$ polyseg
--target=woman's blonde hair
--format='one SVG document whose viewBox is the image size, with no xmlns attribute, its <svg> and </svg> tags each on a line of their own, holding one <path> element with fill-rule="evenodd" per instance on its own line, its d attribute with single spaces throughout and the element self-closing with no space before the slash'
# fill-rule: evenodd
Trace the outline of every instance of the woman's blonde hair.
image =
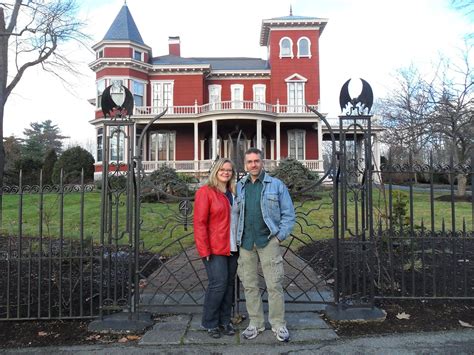
<svg viewBox="0 0 474 355">
<path fill-rule="evenodd" d="M 232 173 L 231 178 L 227 183 L 227 184 L 226 188 L 232 192 L 234 195 L 235 193 L 235 187 L 236 183 L 235 181 L 236 173 L 234 163 L 229 159 L 225 158 L 221 158 L 215 162 L 210 171 L 210 173 L 208 183 L 209 186 L 217 189 L 219 185 L 219 181 L 218 180 L 217 175 L 220 169 L 222 169 L 223 165 L 227 163 L 230 163 L 232 167 Z"/>
</svg>

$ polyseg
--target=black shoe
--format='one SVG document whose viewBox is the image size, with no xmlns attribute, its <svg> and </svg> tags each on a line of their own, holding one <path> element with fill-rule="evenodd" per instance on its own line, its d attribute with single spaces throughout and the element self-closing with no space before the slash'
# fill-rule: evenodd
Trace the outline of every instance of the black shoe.
<svg viewBox="0 0 474 355">
<path fill-rule="evenodd" d="M 208 329 L 207 332 L 209 336 L 215 339 L 221 338 L 221 334 L 219 330 L 219 328 L 210 328 L 212 329 Z"/>
<path fill-rule="evenodd" d="M 220 325 L 219 328 L 222 333 L 222 334 L 230 336 L 232 336 L 236 334 L 236 332 L 232 324 L 230 323 L 228 323 L 228 324 L 224 326 L 225 325 Z"/>
</svg>

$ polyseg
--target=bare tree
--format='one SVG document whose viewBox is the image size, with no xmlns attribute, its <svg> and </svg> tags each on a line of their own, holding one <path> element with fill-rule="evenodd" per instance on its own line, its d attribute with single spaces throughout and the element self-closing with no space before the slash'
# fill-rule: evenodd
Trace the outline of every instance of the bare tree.
<svg viewBox="0 0 474 355">
<path fill-rule="evenodd" d="M 474 69 L 471 65 L 472 61 L 471 54 L 472 46 L 466 49 L 463 53 L 460 65 L 448 60 L 443 61 L 435 81 L 429 88 L 428 92 L 430 99 L 436 106 L 436 111 L 430 116 L 430 135 L 439 137 L 445 145 L 446 150 L 452 158 L 453 162 L 459 164 L 464 164 L 469 160 L 471 151 L 474 143 Z M 467 175 L 459 173 L 457 177 L 458 181 L 458 195 L 464 196 L 466 192 Z"/>
<path fill-rule="evenodd" d="M 87 37 L 81 30 L 85 25 L 77 19 L 77 6 L 75 0 L 12 0 L 0 3 L 0 186 L 3 186 L 3 179 L 5 159 L 5 153 L 3 145 L 3 135 L 4 109 L 10 95 L 28 69 L 40 65 L 45 70 L 62 79 L 60 73 L 65 70 L 77 74 L 74 63 L 61 53 L 61 49 L 65 42 L 75 41 L 83 45 Z"/>
<path fill-rule="evenodd" d="M 471 66 L 472 60 L 472 46 L 468 46 L 462 52 L 460 64 L 452 59 L 442 58 L 432 74 L 432 79 L 428 81 L 418 74 L 417 69 L 412 67 L 398 72 L 398 86 L 391 94 L 381 101 L 379 108 L 383 117 L 383 123 L 387 130 L 385 137 L 385 142 L 404 151 L 410 150 L 417 159 L 426 162 L 427 156 L 422 153 L 437 150 L 444 151 L 446 157 L 452 157 L 455 164 L 464 164 L 468 162 L 473 143 L 474 131 L 474 71 Z M 458 195 L 464 196 L 466 192 L 466 175 L 460 173 L 457 177 L 458 181 Z"/>
<path fill-rule="evenodd" d="M 422 155 L 423 149 L 431 138 L 427 131 L 427 122 L 434 108 L 428 97 L 427 88 L 428 83 L 424 81 L 417 68 L 412 66 L 398 70 L 396 74 L 397 85 L 387 97 L 380 100 L 377 105 L 382 118 L 381 124 L 387 129 L 381 140 L 396 150 L 412 152 L 417 159 L 423 159 Z"/>
</svg>

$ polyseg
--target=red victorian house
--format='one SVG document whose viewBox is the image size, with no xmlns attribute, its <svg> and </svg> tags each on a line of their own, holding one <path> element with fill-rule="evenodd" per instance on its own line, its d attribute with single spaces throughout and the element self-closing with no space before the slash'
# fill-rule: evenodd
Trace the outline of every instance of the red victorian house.
<svg viewBox="0 0 474 355">
<path fill-rule="evenodd" d="M 153 171 L 164 163 L 179 171 L 199 175 L 207 173 L 212 161 L 218 156 L 236 159 L 249 147 L 257 147 L 263 150 L 267 169 L 271 169 L 282 159 L 287 157 L 296 158 L 313 171 L 323 171 L 321 150 L 323 130 L 318 117 L 307 109 L 306 105 L 318 108 L 320 97 L 319 40 L 328 19 L 310 17 L 288 16 L 263 20 L 259 45 L 267 47 L 268 59 L 236 57 L 223 58 L 201 57 L 183 58 L 180 54 L 180 37 L 169 37 L 169 54 L 153 57 L 151 48 L 145 44 L 128 8 L 124 4 L 102 41 L 93 46 L 97 58 L 89 66 L 96 74 L 97 93 L 95 119 L 90 122 L 97 127 L 97 144 L 96 175 L 102 170 L 104 134 L 108 134 L 100 106 L 102 92 L 108 85 L 122 84 L 130 90 L 134 98 L 135 108 L 132 116 L 135 123 L 130 134 L 139 135 L 151 118 L 168 106 L 168 112 L 147 131 L 143 147 L 143 164 L 146 171 Z M 119 144 L 111 150 L 110 160 L 121 160 L 129 150 Z"/>
</svg>

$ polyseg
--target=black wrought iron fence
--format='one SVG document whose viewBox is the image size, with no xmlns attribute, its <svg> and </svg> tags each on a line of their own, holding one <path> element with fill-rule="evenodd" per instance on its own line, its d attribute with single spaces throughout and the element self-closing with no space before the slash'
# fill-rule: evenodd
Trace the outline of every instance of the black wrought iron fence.
<svg viewBox="0 0 474 355">
<path fill-rule="evenodd" d="M 374 299 L 474 299 L 474 230 L 473 226 L 474 202 L 472 192 L 473 178 L 473 168 L 470 162 L 460 165 L 450 164 L 436 164 L 432 161 L 427 164 L 419 164 L 408 159 L 406 164 L 392 164 L 390 160 L 381 170 L 373 172 L 374 187 L 372 192 L 374 229 L 373 235 L 367 238 L 362 238 L 361 234 L 353 233 L 340 240 L 339 247 L 338 285 L 341 302 L 349 304 L 369 302 L 372 289 Z M 347 228 L 361 222 L 348 203 Z M 463 195 L 458 194 L 458 178 L 466 179 L 466 191 Z"/>
</svg>

